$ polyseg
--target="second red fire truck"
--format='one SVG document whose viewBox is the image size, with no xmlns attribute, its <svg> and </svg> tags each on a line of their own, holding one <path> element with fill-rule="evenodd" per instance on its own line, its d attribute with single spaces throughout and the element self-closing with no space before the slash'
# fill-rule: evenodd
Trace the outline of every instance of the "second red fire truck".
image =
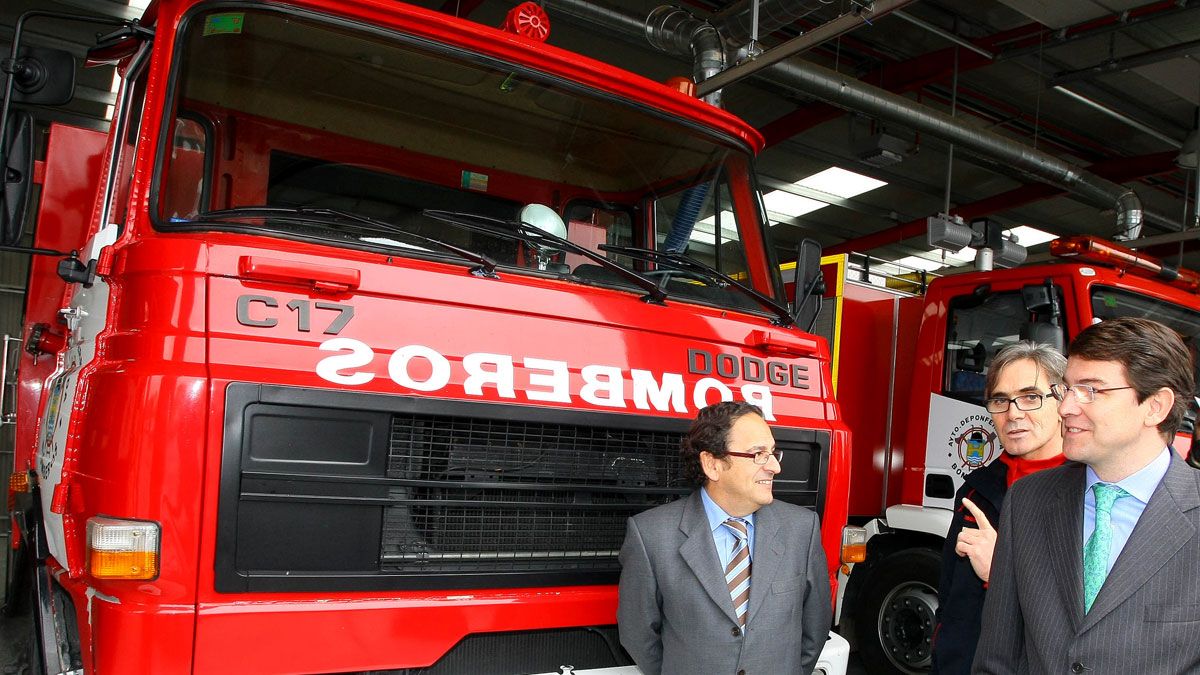
<svg viewBox="0 0 1200 675">
<path fill-rule="evenodd" d="M 935 279 L 924 288 L 912 275 L 887 285 L 877 263 L 875 272 L 846 255 L 828 257 L 824 268 L 828 295 L 819 332 L 831 338 L 835 392 L 854 437 L 850 522 L 867 527 L 867 561 L 845 567 L 838 611 L 842 633 L 851 636 L 871 673 L 917 673 L 929 670 L 942 546 L 950 524 L 954 494 L 967 473 L 995 459 L 1002 449 L 989 414 L 982 407 L 986 371 L 997 351 L 1024 338 L 1064 347 L 1077 332 L 1099 320 L 1129 316 L 1152 318 L 1177 330 L 1191 346 L 1200 343 L 1200 277 L 1119 245 L 1089 237 L 1058 239 L 1050 245 L 1059 262 L 1002 270 L 957 274 Z M 1195 405 L 1174 447 L 1186 456 L 1190 450 Z"/>
</svg>

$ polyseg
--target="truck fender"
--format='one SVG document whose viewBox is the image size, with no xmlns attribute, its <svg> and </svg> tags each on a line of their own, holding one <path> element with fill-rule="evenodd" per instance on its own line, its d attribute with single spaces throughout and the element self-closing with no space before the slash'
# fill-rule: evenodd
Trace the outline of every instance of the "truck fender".
<svg viewBox="0 0 1200 675">
<path fill-rule="evenodd" d="M 944 539 L 949 531 L 953 516 L 953 511 L 946 509 L 925 507 L 910 505 L 897 505 L 886 508 L 886 526 L 893 530 L 901 530 L 926 533 Z"/>
</svg>

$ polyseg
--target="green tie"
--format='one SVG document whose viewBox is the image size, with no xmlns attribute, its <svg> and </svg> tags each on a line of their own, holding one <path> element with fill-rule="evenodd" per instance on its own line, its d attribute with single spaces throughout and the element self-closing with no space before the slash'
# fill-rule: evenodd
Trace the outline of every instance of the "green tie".
<svg viewBox="0 0 1200 675">
<path fill-rule="evenodd" d="M 1092 487 L 1095 497 L 1095 527 L 1084 548 L 1083 568 L 1084 572 L 1084 591 L 1085 613 L 1090 611 L 1094 601 L 1108 574 L 1108 564 L 1111 548 L 1113 532 L 1111 520 L 1111 511 L 1115 501 L 1130 494 L 1118 486 L 1097 482 Z"/>
</svg>

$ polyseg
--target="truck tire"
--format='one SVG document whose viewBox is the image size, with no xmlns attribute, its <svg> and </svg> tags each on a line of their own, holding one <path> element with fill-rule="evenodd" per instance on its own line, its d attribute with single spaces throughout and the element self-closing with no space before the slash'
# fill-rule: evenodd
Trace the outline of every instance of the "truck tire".
<svg viewBox="0 0 1200 675">
<path fill-rule="evenodd" d="M 858 649 L 867 672 L 874 674 L 905 675 L 928 672 L 931 667 L 931 648 L 938 602 L 937 591 L 940 573 L 940 554 L 930 549 L 911 549 L 892 554 L 876 564 L 863 586 L 855 619 Z"/>
</svg>

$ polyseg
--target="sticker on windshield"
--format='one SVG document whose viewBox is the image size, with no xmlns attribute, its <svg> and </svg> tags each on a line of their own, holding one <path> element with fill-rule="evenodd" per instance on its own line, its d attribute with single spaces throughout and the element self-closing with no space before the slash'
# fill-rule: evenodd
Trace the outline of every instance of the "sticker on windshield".
<svg viewBox="0 0 1200 675">
<path fill-rule="evenodd" d="M 244 13 L 237 12 L 235 13 L 227 13 L 213 14 L 206 17 L 205 23 L 203 31 L 203 36 L 208 36 L 222 34 L 241 34 L 244 21 Z"/>
<path fill-rule="evenodd" d="M 471 190 L 485 192 L 488 190 L 488 175 L 464 170 L 461 173 L 461 187 Z"/>
</svg>

